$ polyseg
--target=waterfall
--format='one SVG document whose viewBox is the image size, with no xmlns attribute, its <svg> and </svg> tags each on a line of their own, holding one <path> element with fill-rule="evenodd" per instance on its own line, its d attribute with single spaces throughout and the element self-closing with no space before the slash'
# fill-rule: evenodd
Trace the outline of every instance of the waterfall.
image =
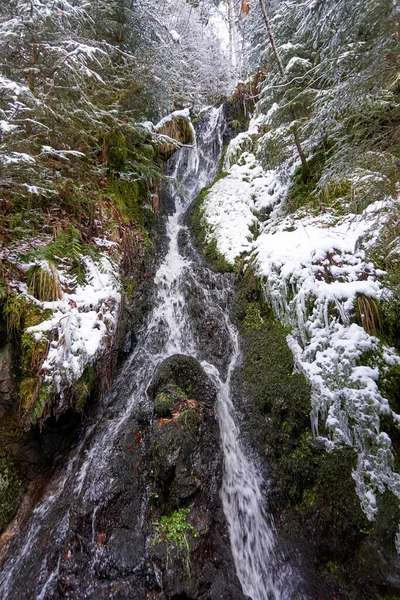
<svg viewBox="0 0 400 600">
<path fill-rule="evenodd" d="M 238 335 L 229 318 L 227 307 L 232 291 L 232 279 L 211 272 L 196 258 L 194 249 L 181 251 L 179 240 L 182 233 L 187 234 L 184 218 L 187 208 L 203 187 L 211 183 L 216 174 L 222 150 L 222 139 L 225 125 L 222 107 L 209 109 L 197 129 L 197 143 L 194 149 L 182 148 L 170 162 L 169 173 L 171 180 L 180 182 L 171 190 L 175 203 L 175 212 L 168 217 L 166 225 L 168 248 L 155 276 L 155 290 L 154 307 L 143 327 L 136 346 L 113 385 L 111 392 L 78 447 L 73 450 L 66 467 L 51 480 L 42 500 L 33 512 L 27 525 L 11 544 L 0 577 L 0 597 L 4 600 L 40 599 L 47 600 L 54 597 L 64 545 L 70 530 L 82 514 L 91 514 L 92 550 L 90 572 L 85 575 L 91 582 L 82 597 L 97 599 L 95 580 L 99 577 L 100 559 L 95 540 L 96 521 L 99 509 L 117 495 L 119 484 L 112 469 L 116 441 L 135 414 L 151 414 L 152 407 L 146 392 L 156 366 L 168 356 L 178 353 L 197 358 L 218 389 L 217 415 L 219 422 L 224 460 L 224 472 L 221 496 L 228 525 L 233 557 L 237 574 L 245 594 L 253 600 L 275 600 L 292 597 L 281 593 L 281 577 L 277 578 L 275 538 L 273 524 L 265 513 L 265 501 L 261 490 L 263 482 L 256 468 L 244 450 L 231 396 L 231 376 L 240 358 Z M 199 340 L 199 334 L 191 321 L 186 298 L 187 285 L 191 280 L 209 314 L 219 322 L 227 337 L 227 342 L 218 362 L 213 362 Z M 79 546 L 79 534 L 73 543 Z M 147 493 L 143 490 L 143 503 Z"/>
</svg>

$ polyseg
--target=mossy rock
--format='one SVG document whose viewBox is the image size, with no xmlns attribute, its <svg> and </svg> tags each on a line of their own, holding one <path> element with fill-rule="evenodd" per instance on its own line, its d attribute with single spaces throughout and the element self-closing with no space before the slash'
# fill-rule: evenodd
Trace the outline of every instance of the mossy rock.
<svg viewBox="0 0 400 600">
<path fill-rule="evenodd" d="M 323 444 L 313 438 L 310 421 L 311 401 L 309 384 L 301 374 L 293 372 L 293 357 L 286 341 L 287 331 L 278 323 L 269 307 L 264 303 L 259 280 L 249 269 L 240 280 L 233 308 L 233 314 L 243 338 L 243 366 L 235 373 L 235 385 L 244 399 L 243 407 L 248 423 L 248 431 L 261 455 L 265 456 L 272 483 L 269 495 L 270 508 L 276 517 L 280 534 L 290 542 L 303 545 L 317 570 L 334 592 L 332 594 L 345 600 L 379 598 L 380 590 L 397 591 L 396 584 L 387 583 L 388 574 L 394 582 L 400 564 L 394 545 L 400 514 L 399 500 L 387 491 L 379 500 L 380 509 L 376 521 L 371 523 L 362 512 L 352 476 L 357 464 L 357 453 L 352 447 L 343 446 L 328 452 Z M 398 370 L 395 366 L 388 374 L 383 386 L 394 403 L 398 403 Z"/>
<path fill-rule="evenodd" d="M 85 369 L 82 375 L 79 380 L 74 383 L 72 391 L 72 395 L 74 400 L 74 404 L 75 408 L 78 413 L 83 413 L 84 411 L 87 400 L 90 398 L 94 385 L 95 377 L 95 370 L 93 366 L 89 364 Z"/>
<path fill-rule="evenodd" d="M 182 115 L 174 115 L 171 119 L 165 122 L 162 126 L 157 129 L 157 133 L 166 136 L 172 140 L 176 140 L 179 144 L 190 145 L 194 144 L 195 140 L 193 128 L 189 119 Z M 168 160 L 177 149 L 178 145 L 173 142 L 170 142 L 166 139 L 159 142 L 156 149 L 158 156 L 164 161 Z"/>
<path fill-rule="evenodd" d="M 11 461 L 4 458 L 0 458 L 0 532 L 1 532 L 16 512 L 17 508 L 25 490 L 26 486 Z"/>
<path fill-rule="evenodd" d="M 192 398 L 199 402 L 214 406 L 216 399 L 216 388 L 202 368 L 198 360 L 192 357 L 176 354 L 163 361 L 157 368 L 147 391 L 148 394 L 154 401 L 160 392 L 166 391 L 175 402 L 179 398 L 179 394 L 183 391 L 185 397 Z"/>
<path fill-rule="evenodd" d="M 173 401 L 172 396 L 165 392 L 160 392 L 156 397 L 154 401 L 154 411 L 156 416 L 161 418 L 170 417 L 171 415 L 171 410 L 173 405 Z"/>
</svg>

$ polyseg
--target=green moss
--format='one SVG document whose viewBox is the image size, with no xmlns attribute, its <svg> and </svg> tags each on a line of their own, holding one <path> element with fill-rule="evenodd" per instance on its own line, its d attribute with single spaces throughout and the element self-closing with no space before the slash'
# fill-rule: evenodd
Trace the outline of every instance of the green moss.
<svg viewBox="0 0 400 600">
<path fill-rule="evenodd" d="M 20 501 L 27 486 L 19 475 L 12 462 L 4 458 L 0 458 L 0 533 L 14 515 L 18 507 Z"/>
<path fill-rule="evenodd" d="M 108 140 L 108 168 L 112 171 L 122 171 L 125 167 L 128 156 L 128 150 L 125 136 L 122 132 L 119 131 L 112 133 Z"/>
<path fill-rule="evenodd" d="M 24 327 L 27 328 L 32 327 L 38 325 L 44 321 L 50 319 L 53 314 L 53 311 L 49 309 L 44 310 L 40 307 L 32 303 L 27 303 L 23 318 L 24 322 Z"/>
<path fill-rule="evenodd" d="M 3 305 L 3 314 L 5 318 L 7 325 L 8 334 L 11 335 L 13 334 L 16 335 L 20 329 L 22 325 L 24 313 L 25 313 L 27 304 L 25 297 L 23 295 L 19 295 L 15 293 L 10 293 L 7 297 Z"/>
<path fill-rule="evenodd" d="M 246 315 L 243 321 L 243 327 L 246 333 L 247 333 L 253 330 L 261 331 L 263 324 L 263 320 L 261 316 L 260 311 L 259 303 L 253 302 L 249 302 L 246 307 Z"/>
<path fill-rule="evenodd" d="M 134 222 L 144 228 L 149 228 L 154 220 L 154 214 L 147 204 L 149 197 L 149 191 L 147 183 L 143 178 L 133 182 L 131 182 L 121 179 L 109 179 L 108 184 L 108 195 L 114 204 L 118 211 L 122 216 L 126 223 Z"/>
<path fill-rule="evenodd" d="M 78 413 L 83 413 L 85 406 L 86 402 L 90 396 L 93 389 L 95 377 L 95 372 L 93 366 L 87 366 L 84 371 L 80 379 L 74 383 L 72 394 L 74 398 L 74 402 L 75 408 Z"/>
<path fill-rule="evenodd" d="M 27 301 L 25 297 L 12 294 L 7 297 L 3 312 L 8 322 L 8 329 L 13 331 L 20 347 L 21 353 L 19 372 L 19 391 L 21 411 L 21 419 L 26 428 L 41 418 L 45 405 L 49 398 L 46 386 L 42 387 L 42 380 L 39 375 L 41 367 L 48 351 L 48 340 L 44 333 L 39 341 L 35 339 L 35 335 L 26 331 L 30 327 L 35 326 L 48 319 L 52 314 L 52 310 L 44 310 L 32 303 Z"/>
<path fill-rule="evenodd" d="M 46 405 L 53 396 L 53 390 L 52 386 L 48 384 L 41 385 L 40 391 L 36 400 L 34 404 L 33 409 L 31 412 L 32 416 L 31 417 L 31 422 L 34 423 L 41 419 L 43 415 Z M 29 422 L 29 419 L 26 421 Z"/>
<path fill-rule="evenodd" d="M 34 334 L 25 331 L 22 336 L 21 340 L 22 344 L 22 368 L 24 374 L 33 373 L 39 370 L 43 361 L 47 355 L 48 347 L 48 341 L 44 336 L 40 341 L 36 341 Z"/>
<path fill-rule="evenodd" d="M 217 250 L 217 240 L 213 237 L 206 246 L 205 251 L 205 255 L 215 271 L 223 273 L 224 272 L 235 272 L 235 266 L 228 262 L 221 253 Z"/>
<path fill-rule="evenodd" d="M 174 401 L 171 395 L 165 392 L 162 392 L 155 397 L 154 404 L 154 411 L 156 416 L 161 418 L 170 417 L 171 415 L 171 408 Z"/>
<path fill-rule="evenodd" d="M 328 560 L 323 569 L 326 573 L 331 574 L 337 576 L 339 575 L 341 570 L 341 566 L 339 562 L 334 560 Z"/>
</svg>

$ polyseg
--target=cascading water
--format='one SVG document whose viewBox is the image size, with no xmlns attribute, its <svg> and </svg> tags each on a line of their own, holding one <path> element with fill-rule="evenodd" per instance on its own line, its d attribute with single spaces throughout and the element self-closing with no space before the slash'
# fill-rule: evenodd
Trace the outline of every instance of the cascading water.
<svg viewBox="0 0 400 600">
<path fill-rule="evenodd" d="M 262 481 L 256 469 L 243 450 L 230 393 L 231 375 L 240 357 L 237 333 L 229 319 L 226 306 L 232 290 L 229 281 L 211 272 L 192 258 L 194 249 L 180 250 L 180 235 L 187 233 L 182 219 L 188 206 L 204 186 L 209 185 L 215 176 L 222 148 L 224 124 L 223 108 L 210 109 L 202 121 L 196 149 L 183 149 L 173 158 L 171 178 L 180 182 L 180 187 L 174 192 L 175 212 L 169 216 L 167 223 L 168 250 L 156 274 L 154 308 L 147 320 L 135 349 L 115 382 L 102 411 L 72 455 L 65 470 L 50 482 L 44 498 L 34 511 L 27 525 L 10 545 L 0 578 L 0 597 L 4 600 L 19 600 L 34 598 L 41 600 L 64 596 L 55 594 L 65 540 L 83 514 L 90 514 L 91 528 L 92 548 L 87 570 L 85 588 L 78 597 L 97 599 L 96 581 L 102 578 L 101 550 L 95 540 L 101 508 L 122 493 L 112 468 L 118 437 L 141 410 L 147 414 L 152 410 L 146 391 L 156 366 L 167 357 L 179 353 L 197 358 L 218 389 L 218 414 L 224 459 L 222 499 L 228 526 L 236 571 L 244 592 L 253 600 L 274 600 L 292 597 L 290 593 L 282 594 L 280 579 L 274 576 L 275 545 L 273 527 L 265 513 L 261 489 Z M 208 316 L 225 332 L 227 342 L 214 363 L 201 339 L 201 333 L 193 326 L 187 301 L 187 292 L 190 285 L 194 286 Z M 140 524 L 141 510 L 130 516 Z M 79 576 L 71 571 L 68 582 Z M 77 533 L 73 543 L 79 546 L 80 539 Z M 142 489 L 143 503 L 146 498 L 146 489 Z M 65 597 L 78 598 L 65 592 Z"/>
</svg>

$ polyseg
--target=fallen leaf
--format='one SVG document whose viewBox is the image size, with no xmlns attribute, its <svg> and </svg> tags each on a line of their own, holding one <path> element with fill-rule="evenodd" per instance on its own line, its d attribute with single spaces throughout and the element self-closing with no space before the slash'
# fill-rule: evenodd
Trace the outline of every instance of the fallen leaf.
<svg viewBox="0 0 400 600">
<path fill-rule="evenodd" d="M 97 544 L 101 546 L 104 545 L 104 544 L 106 540 L 106 534 L 103 532 L 99 532 L 96 537 L 96 540 Z"/>
</svg>

